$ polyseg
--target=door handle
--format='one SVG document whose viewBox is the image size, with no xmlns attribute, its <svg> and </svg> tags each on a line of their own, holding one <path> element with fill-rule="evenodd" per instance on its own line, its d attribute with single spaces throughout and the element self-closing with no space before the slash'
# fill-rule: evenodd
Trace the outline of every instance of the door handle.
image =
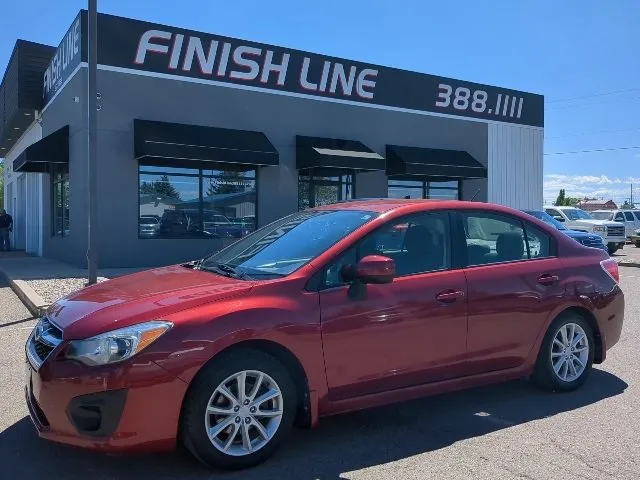
<svg viewBox="0 0 640 480">
<path fill-rule="evenodd" d="M 460 297 L 464 297 L 464 292 L 458 290 L 448 289 L 442 291 L 435 296 L 436 300 L 445 303 L 451 303 L 456 301 Z"/>
<path fill-rule="evenodd" d="M 539 277 L 538 278 L 538 283 L 542 285 L 548 286 L 553 284 L 559 281 L 559 277 L 556 275 L 544 274 Z"/>
</svg>

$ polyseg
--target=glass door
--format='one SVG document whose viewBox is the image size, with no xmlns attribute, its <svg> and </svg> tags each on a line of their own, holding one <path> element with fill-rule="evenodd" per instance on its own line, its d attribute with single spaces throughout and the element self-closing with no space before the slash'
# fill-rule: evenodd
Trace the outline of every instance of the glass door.
<svg viewBox="0 0 640 480">
<path fill-rule="evenodd" d="M 407 199 L 459 199 L 460 195 L 460 180 L 446 181 L 431 181 L 427 179 L 411 179 L 399 177 L 391 177 L 388 181 L 388 198 Z"/>
<path fill-rule="evenodd" d="M 351 200 L 354 196 L 354 176 L 352 172 L 348 171 L 343 174 L 333 175 L 317 175 L 307 171 L 300 171 L 299 176 L 299 188 L 298 192 L 299 206 L 299 210 L 302 210 L 346 200 Z"/>
</svg>

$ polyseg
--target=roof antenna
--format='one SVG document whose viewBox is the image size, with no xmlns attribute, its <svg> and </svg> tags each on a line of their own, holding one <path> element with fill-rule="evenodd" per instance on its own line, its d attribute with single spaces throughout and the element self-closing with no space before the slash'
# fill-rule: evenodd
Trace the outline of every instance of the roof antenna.
<svg viewBox="0 0 640 480">
<path fill-rule="evenodd" d="M 477 196 L 480 192 L 480 188 L 478 188 L 471 199 L 470 200 L 470 201 L 474 201 Z"/>
</svg>

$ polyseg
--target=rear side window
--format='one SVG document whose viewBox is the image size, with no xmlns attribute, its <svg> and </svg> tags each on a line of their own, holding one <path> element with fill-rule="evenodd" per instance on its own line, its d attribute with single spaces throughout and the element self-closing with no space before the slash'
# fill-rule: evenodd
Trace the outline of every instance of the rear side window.
<svg viewBox="0 0 640 480">
<path fill-rule="evenodd" d="M 632 212 L 624 212 L 625 217 L 627 221 L 631 221 L 632 222 L 634 221 L 634 217 Z"/>
<path fill-rule="evenodd" d="M 564 221 L 564 217 L 561 212 L 555 209 L 548 208 L 544 210 L 546 211 L 546 213 L 557 219 L 561 218 L 562 220 L 563 221 Z"/>
<path fill-rule="evenodd" d="M 526 238 L 529 249 L 529 259 L 545 258 L 553 256 L 553 240 L 549 235 L 535 227 L 527 223 L 525 223 L 524 229 L 526 234 Z"/>
<path fill-rule="evenodd" d="M 633 212 L 634 215 L 637 221 L 638 219 L 640 222 L 640 212 Z"/>
<path fill-rule="evenodd" d="M 517 261 L 548 257 L 551 253 L 552 240 L 548 235 L 535 227 L 527 225 L 526 228 L 520 219 L 500 214 L 478 212 L 461 214 L 464 231 L 467 254 L 467 265 L 473 266 Z"/>
</svg>

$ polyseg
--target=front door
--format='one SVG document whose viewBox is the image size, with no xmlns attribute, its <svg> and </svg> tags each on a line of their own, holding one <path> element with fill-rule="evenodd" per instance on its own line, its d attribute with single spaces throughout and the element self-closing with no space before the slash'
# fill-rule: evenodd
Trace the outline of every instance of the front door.
<svg viewBox="0 0 640 480">
<path fill-rule="evenodd" d="M 562 267 L 559 259 L 555 255 L 551 237 L 529 224 L 509 215 L 480 212 L 460 213 L 461 228 L 466 234 L 465 245 L 467 252 L 468 266 L 465 270 L 468 288 L 468 338 L 469 374 L 481 373 L 513 368 L 521 365 L 529 355 L 533 345 L 548 319 L 548 314 L 558 306 L 565 294 L 564 282 L 560 274 Z"/>
<path fill-rule="evenodd" d="M 348 170 L 341 172 L 336 171 L 326 175 L 310 170 L 299 172 L 299 210 L 325 205 L 354 198 L 354 176 L 352 172 Z"/>
<path fill-rule="evenodd" d="M 425 213 L 390 222 L 348 250 L 326 269 L 323 289 L 320 294 L 322 332 L 326 371 L 330 398 L 338 400 L 452 378 L 463 374 L 466 353 L 467 321 L 466 282 L 463 270 L 451 269 L 451 247 L 449 229 L 449 217 L 447 213 Z M 349 286 L 341 279 L 340 270 L 343 265 L 356 263 L 360 258 L 372 254 L 381 254 L 395 259 L 397 276 L 391 284 L 368 285 L 365 300 L 358 300 L 348 297 Z"/>
</svg>

